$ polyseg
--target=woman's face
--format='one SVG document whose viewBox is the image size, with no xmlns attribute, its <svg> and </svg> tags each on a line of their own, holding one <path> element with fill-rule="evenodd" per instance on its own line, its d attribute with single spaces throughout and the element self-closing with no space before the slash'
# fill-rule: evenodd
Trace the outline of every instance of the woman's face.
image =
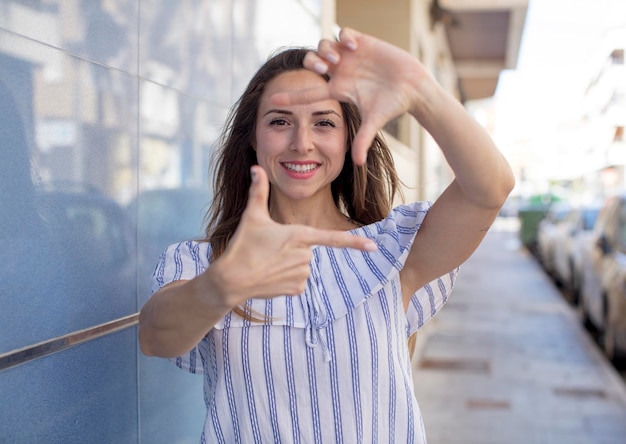
<svg viewBox="0 0 626 444">
<path fill-rule="evenodd" d="M 343 167 L 347 148 L 347 130 L 342 110 L 339 101 L 328 100 L 307 104 L 276 107 L 269 103 L 269 98 L 276 93 L 313 88 L 327 83 L 319 75 L 303 69 L 283 73 L 268 83 L 262 96 L 257 115 L 255 148 L 258 164 L 264 168 L 272 185 L 272 199 L 301 200 L 326 194 L 331 197 L 330 183 L 340 174 Z"/>
</svg>

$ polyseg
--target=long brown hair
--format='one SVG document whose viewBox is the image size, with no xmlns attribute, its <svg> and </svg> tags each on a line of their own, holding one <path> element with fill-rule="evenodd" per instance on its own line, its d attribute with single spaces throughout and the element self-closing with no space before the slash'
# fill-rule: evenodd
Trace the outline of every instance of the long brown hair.
<svg viewBox="0 0 626 444">
<path fill-rule="evenodd" d="M 214 197 L 206 216 L 206 240 L 210 242 L 213 260 L 219 257 L 225 250 L 239 223 L 247 202 L 249 188 L 251 184 L 250 168 L 257 163 L 256 154 L 252 147 L 255 138 L 257 111 L 266 85 L 277 76 L 285 72 L 304 69 L 303 64 L 304 57 L 309 48 L 291 48 L 282 51 L 269 58 L 253 77 L 242 95 L 231 110 L 220 138 L 213 165 Z M 394 198 L 399 191 L 399 182 L 390 150 L 380 135 L 376 136 L 368 153 L 366 166 L 354 166 L 351 157 L 351 144 L 362 121 L 354 104 L 340 102 L 347 128 L 347 150 L 343 170 L 331 185 L 332 194 L 336 205 L 353 221 L 365 225 L 381 220 L 391 211 Z M 234 309 L 239 315 L 242 310 Z M 323 76 L 328 82 L 329 76 Z"/>
</svg>

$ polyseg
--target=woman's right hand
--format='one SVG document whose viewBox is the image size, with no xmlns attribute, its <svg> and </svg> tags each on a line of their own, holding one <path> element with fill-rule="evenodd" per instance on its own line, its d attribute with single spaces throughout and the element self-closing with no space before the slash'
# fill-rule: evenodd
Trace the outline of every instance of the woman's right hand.
<svg viewBox="0 0 626 444">
<path fill-rule="evenodd" d="M 247 205 L 237 229 L 223 254 L 208 268 L 207 273 L 213 277 L 213 284 L 221 297 L 223 304 L 234 307 L 253 297 L 267 298 L 283 295 L 297 295 L 303 292 L 310 272 L 309 263 L 312 257 L 312 246 L 319 245 L 340 248 L 353 248 L 365 251 L 372 251 L 377 248 L 375 243 L 370 239 L 353 235 L 343 231 L 322 230 L 302 225 L 283 225 L 272 220 L 268 210 L 269 184 L 266 172 L 259 165 L 251 168 L 252 179 Z"/>
</svg>

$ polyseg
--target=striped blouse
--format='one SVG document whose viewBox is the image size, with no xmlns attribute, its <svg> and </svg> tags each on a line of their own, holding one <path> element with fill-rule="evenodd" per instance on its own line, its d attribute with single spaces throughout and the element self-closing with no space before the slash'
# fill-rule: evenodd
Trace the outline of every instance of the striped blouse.
<svg viewBox="0 0 626 444">
<path fill-rule="evenodd" d="M 407 312 L 403 308 L 399 276 L 414 238 L 430 205 L 425 201 L 397 207 L 382 221 L 352 230 L 354 234 L 366 236 L 376 241 L 379 250 L 372 252 L 318 246 L 314 248 L 306 290 L 299 296 L 249 300 L 247 306 L 271 319 L 268 323 L 251 322 L 231 312 L 215 325 L 194 349 L 184 356 L 172 360 L 180 369 L 204 375 L 204 395 L 207 411 L 201 443 L 426 443 L 421 414 L 414 393 L 407 339 L 443 306 L 453 288 L 457 270 L 440 277 L 414 293 Z M 210 245 L 205 242 L 188 241 L 169 246 L 162 255 L 153 275 L 153 291 L 172 281 L 194 278 L 209 266 Z"/>
</svg>

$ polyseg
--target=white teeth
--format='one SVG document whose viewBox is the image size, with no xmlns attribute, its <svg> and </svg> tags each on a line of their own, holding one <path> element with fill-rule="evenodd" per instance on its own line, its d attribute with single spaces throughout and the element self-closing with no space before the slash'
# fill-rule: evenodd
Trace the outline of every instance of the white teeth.
<svg viewBox="0 0 626 444">
<path fill-rule="evenodd" d="M 283 164 L 288 170 L 300 173 L 310 172 L 311 171 L 317 167 L 317 164 L 308 164 L 304 165 L 300 164 L 284 163 Z"/>
</svg>

